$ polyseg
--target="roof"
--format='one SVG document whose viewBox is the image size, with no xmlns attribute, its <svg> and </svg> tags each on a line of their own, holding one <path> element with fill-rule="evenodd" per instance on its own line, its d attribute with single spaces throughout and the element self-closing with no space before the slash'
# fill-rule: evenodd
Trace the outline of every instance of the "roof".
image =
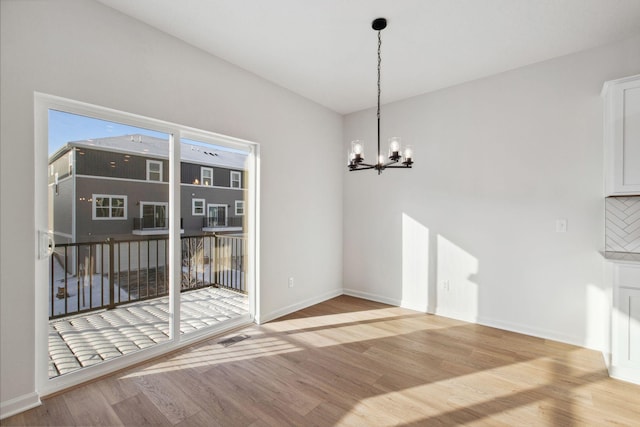
<svg viewBox="0 0 640 427">
<path fill-rule="evenodd" d="M 107 151 L 129 153 L 148 157 L 169 159 L 169 145 L 167 140 L 140 134 L 131 134 L 112 137 L 96 138 L 69 142 L 49 158 L 51 161 L 72 147 L 97 149 Z M 181 160 L 185 162 L 222 167 L 232 169 L 246 169 L 245 165 L 248 154 L 234 151 L 230 151 L 217 146 L 198 145 L 181 142 Z"/>
</svg>

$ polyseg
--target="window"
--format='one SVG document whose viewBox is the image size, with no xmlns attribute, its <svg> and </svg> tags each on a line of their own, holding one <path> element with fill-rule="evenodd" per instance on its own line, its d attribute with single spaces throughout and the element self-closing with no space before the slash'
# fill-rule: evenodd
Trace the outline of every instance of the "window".
<svg viewBox="0 0 640 427">
<path fill-rule="evenodd" d="M 73 150 L 69 152 L 68 159 L 68 171 L 70 175 L 73 173 L 73 164 L 74 156 L 74 152 Z"/>
<path fill-rule="evenodd" d="M 127 196 L 121 195 L 110 195 L 92 194 L 93 203 L 92 201 L 93 209 L 93 220 L 105 220 L 112 219 L 127 220 Z"/>
<path fill-rule="evenodd" d="M 192 215 L 195 216 L 204 216 L 205 210 L 205 199 L 199 199 L 194 198 L 193 200 L 192 198 Z"/>
<path fill-rule="evenodd" d="M 163 182 L 162 165 L 163 167 L 162 161 L 152 160 L 146 160 L 147 168 L 146 180 L 150 181 Z"/>
<path fill-rule="evenodd" d="M 201 185 L 208 186 L 213 186 L 213 169 L 211 168 L 205 167 L 201 167 Z"/>
<path fill-rule="evenodd" d="M 168 203 L 160 202 L 155 203 L 153 202 L 140 202 L 141 207 L 142 229 L 156 229 L 158 228 L 163 229 L 168 228 L 168 219 L 167 217 Z"/>
<path fill-rule="evenodd" d="M 241 172 L 235 171 L 231 171 L 231 188 L 240 188 L 242 187 L 241 178 Z"/>
<path fill-rule="evenodd" d="M 244 214 L 244 201 L 238 200 L 236 200 L 235 203 L 235 215 L 238 216 L 243 216 Z"/>
<path fill-rule="evenodd" d="M 227 205 L 221 204 L 208 204 L 207 227 L 222 227 L 227 226 Z"/>
</svg>

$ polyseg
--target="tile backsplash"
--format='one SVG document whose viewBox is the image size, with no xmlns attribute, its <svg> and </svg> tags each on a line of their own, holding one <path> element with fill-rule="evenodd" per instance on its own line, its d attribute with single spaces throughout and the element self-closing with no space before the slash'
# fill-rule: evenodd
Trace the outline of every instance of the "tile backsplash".
<svg viewBox="0 0 640 427">
<path fill-rule="evenodd" d="M 640 252 L 640 196 L 632 196 L 628 197 L 610 197 L 605 199 L 605 237 L 606 251 L 625 252 Z"/>
</svg>

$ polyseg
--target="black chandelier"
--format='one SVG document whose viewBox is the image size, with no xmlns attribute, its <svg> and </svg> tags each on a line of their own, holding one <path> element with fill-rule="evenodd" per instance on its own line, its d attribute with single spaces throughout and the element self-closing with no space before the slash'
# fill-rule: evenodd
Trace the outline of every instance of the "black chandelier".
<svg viewBox="0 0 640 427">
<path fill-rule="evenodd" d="M 381 87 L 380 83 L 381 67 L 381 31 L 387 26 L 387 22 L 385 18 L 377 18 L 372 23 L 372 28 L 378 32 L 378 41 L 377 86 L 377 163 L 373 164 L 365 163 L 364 148 L 362 141 L 356 140 L 351 142 L 351 150 L 348 156 L 348 167 L 350 171 L 355 171 L 371 169 L 377 170 L 379 175 L 384 169 L 391 168 L 411 168 L 413 163 L 412 158 L 413 154 L 413 150 L 411 146 L 405 146 L 402 152 L 401 139 L 398 137 L 393 137 L 389 139 L 389 146 L 388 161 L 385 162 L 384 157 L 381 153 L 380 144 L 380 103 Z"/>
</svg>

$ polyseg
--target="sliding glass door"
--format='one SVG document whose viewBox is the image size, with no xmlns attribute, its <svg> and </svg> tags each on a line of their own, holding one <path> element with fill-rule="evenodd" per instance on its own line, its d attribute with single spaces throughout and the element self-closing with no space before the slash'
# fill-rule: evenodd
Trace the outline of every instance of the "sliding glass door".
<svg viewBox="0 0 640 427">
<path fill-rule="evenodd" d="M 36 292 L 38 311 L 38 374 L 40 389 L 52 392 L 171 350 L 182 343 L 251 321 L 254 316 L 256 219 L 255 215 L 257 146 L 248 142 L 155 120 L 45 95 L 36 95 L 36 225 L 38 229 L 38 258 L 36 262 Z"/>
</svg>

